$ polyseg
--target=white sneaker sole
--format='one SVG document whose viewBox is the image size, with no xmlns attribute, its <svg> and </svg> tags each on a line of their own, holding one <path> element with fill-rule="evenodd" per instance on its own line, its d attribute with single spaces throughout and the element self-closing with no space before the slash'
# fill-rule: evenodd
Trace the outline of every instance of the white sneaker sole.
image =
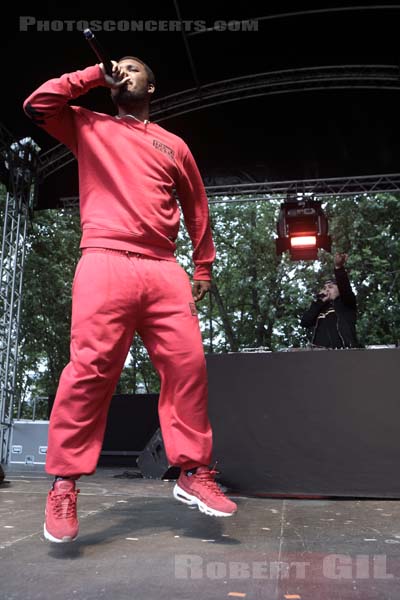
<svg viewBox="0 0 400 600">
<path fill-rule="evenodd" d="M 189 494 L 185 491 L 176 483 L 173 490 L 173 495 L 177 500 L 182 502 L 188 506 L 192 506 L 193 507 L 197 505 L 198 509 L 203 513 L 210 516 L 223 517 L 230 517 L 235 513 L 228 513 L 216 510 L 208 506 L 203 502 L 196 497 Z"/>
<path fill-rule="evenodd" d="M 77 538 L 77 534 L 75 537 L 67 536 L 66 536 L 61 539 L 56 538 L 49 533 L 46 528 L 46 527 L 45 523 L 43 528 L 44 532 L 44 537 L 49 541 L 56 543 L 66 543 L 75 541 Z"/>
</svg>

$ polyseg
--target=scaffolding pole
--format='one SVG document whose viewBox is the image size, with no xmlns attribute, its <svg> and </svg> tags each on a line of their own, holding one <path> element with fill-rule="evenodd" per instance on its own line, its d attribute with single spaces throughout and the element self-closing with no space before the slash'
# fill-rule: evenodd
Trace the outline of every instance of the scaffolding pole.
<svg viewBox="0 0 400 600">
<path fill-rule="evenodd" d="M 38 148 L 29 137 L 18 143 L 13 143 L 6 155 L 5 161 L 9 174 L 9 179 L 4 211 L 4 220 L 0 264 L 0 301 L 1 305 L 0 324 L 0 463 L 6 463 L 9 455 L 10 433 L 17 401 L 16 379 L 17 374 L 19 331 L 21 308 L 27 225 L 34 201 L 36 174 L 36 163 Z"/>
</svg>

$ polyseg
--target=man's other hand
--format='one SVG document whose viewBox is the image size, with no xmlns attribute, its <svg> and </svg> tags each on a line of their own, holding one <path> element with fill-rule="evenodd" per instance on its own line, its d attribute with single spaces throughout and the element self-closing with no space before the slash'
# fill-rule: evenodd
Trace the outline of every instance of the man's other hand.
<svg viewBox="0 0 400 600">
<path fill-rule="evenodd" d="M 203 299 L 205 295 L 211 288 L 211 281 L 194 280 L 192 292 L 194 301 L 197 302 Z"/>
</svg>

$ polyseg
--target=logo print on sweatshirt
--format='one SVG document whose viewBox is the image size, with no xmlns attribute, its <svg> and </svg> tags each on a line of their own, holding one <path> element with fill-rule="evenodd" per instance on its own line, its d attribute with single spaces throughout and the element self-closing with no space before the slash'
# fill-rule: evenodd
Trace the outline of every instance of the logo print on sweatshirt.
<svg viewBox="0 0 400 600">
<path fill-rule="evenodd" d="M 175 151 L 163 143 L 155 139 L 153 139 L 153 146 L 158 150 L 162 152 L 171 158 L 171 160 L 175 161 Z"/>
</svg>

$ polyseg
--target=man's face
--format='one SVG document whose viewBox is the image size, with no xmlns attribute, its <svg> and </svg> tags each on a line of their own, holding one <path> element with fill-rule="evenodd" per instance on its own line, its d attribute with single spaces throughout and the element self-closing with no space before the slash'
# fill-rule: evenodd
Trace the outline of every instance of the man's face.
<svg viewBox="0 0 400 600">
<path fill-rule="evenodd" d="M 321 291 L 322 294 L 328 299 L 333 301 L 334 300 L 339 296 L 339 290 L 337 284 L 336 284 L 332 282 L 329 282 L 325 283 Z"/>
<path fill-rule="evenodd" d="M 122 77 L 129 77 L 129 79 L 122 87 L 111 89 L 111 95 L 114 102 L 118 105 L 127 105 L 138 102 L 137 101 L 149 99 L 154 90 L 154 85 L 148 82 L 147 74 L 144 66 L 139 62 L 132 59 L 126 59 L 118 62 L 118 66 L 122 72 Z"/>
</svg>

